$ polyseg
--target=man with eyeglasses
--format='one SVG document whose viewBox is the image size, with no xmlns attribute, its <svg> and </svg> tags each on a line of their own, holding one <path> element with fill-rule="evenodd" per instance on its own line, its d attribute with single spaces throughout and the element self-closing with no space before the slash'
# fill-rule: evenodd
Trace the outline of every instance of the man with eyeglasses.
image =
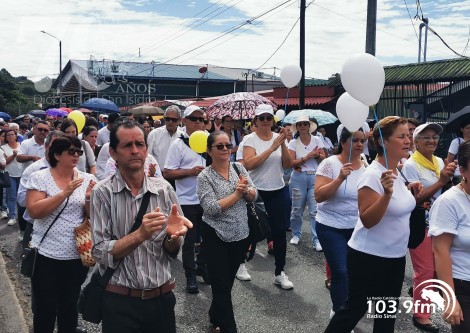
<svg viewBox="0 0 470 333">
<path fill-rule="evenodd" d="M 17 161 L 23 164 L 23 170 L 27 168 L 29 165 L 45 156 L 45 152 L 44 141 L 50 130 L 49 124 L 46 121 L 40 120 L 37 124 L 35 128 L 35 133 L 33 137 L 22 142 L 17 157 Z"/>
<path fill-rule="evenodd" d="M 199 229 L 202 222 L 203 210 L 196 192 L 197 184 L 197 177 L 206 165 L 206 159 L 202 156 L 192 150 L 189 146 L 189 138 L 194 131 L 205 131 L 204 113 L 198 106 L 190 106 L 185 109 L 183 122 L 186 127 L 186 131 L 180 135 L 179 139 L 172 142 L 168 151 L 164 167 L 163 174 L 166 179 L 171 179 L 175 180 L 176 186 L 176 192 L 185 217 L 192 222 L 194 227 L 187 232 L 182 250 L 182 259 L 187 281 L 186 292 L 190 294 L 195 294 L 199 292 L 198 284 L 196 279 L 196 275 L 201 275 L 206 282 L 208 281 L 207 271 L 205 267 L 204 253 L 202 243 L 196 261 L 195 258 L 195 245 Z"/>
<path fill-rule="evenodd" d="M 155 158 L 160 168 L 163 169 L 165 162 L 171 143 L 180 137 L 182 131 L 178 129 L 181 121 L 181 111 L 179 107 L 175 105 L 171 105 L 166 109 L 164 114 L 165 126 L 159 127 L 152 130 L 149 134 L 147 140 L 149 148 L 148 149 L 149 153 Z M 170 181 L 174 188 L 176 187 L 174 181 Z"/>
</svg>

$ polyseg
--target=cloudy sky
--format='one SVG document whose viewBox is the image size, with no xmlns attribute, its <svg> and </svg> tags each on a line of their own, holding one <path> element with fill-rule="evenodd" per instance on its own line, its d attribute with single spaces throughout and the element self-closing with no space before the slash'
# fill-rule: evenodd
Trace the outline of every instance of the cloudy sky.
<svg viewBox="0 0 470 333">
<path fill-rule="evenodd" d="M 282 47 L 267 61 L 280 45 L 299 17 L 299 0 L 43 0 L 0 0 L 0 68 L 5 68 L 15 76 L 24 75 L 35 81 L 45 76 L 55 77 L 58 73 L 59 63 L 58 41 L 40 32 L 44 30 L 62 40 L 63 67 L 69 59 L 111 59 L 121 61 L 148 62 L 152 61 L 177 64 L 214 65 L 255 69 L 261 66 L 265 72 L 279 74 L 279 69 L 290 63 L 299 63 L 299 26 L 298 22 Z M 340 72 L 342 63 L 352 54 L 364 51 L 365 40 L 367 0 L 307 0 L 306 47 L 306 77 L 327 78 L 333 73 Z M 417 31 L 420 22 L 409 19 L 416 14 L 416 0 L 378 0 L 377 48 L 376 55 L 384 65 L 417 62 L 418 42 L 412 21 Z M 469 37 L 470 0 L 420 0 L 424 16 L 429 18 L 431 25 L 457 53 L 465 53 Z M 428 43 L 428 60 L 444 59 L 457 57 L 435 36 L 430 33 Z M 263 16 L 247 23 L 246 22 L 288 1 L 283 5 Z"/>
</svg>

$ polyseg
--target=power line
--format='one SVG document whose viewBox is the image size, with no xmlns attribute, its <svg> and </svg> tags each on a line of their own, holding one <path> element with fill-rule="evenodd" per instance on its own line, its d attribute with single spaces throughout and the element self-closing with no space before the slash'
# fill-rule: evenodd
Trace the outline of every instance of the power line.
<svg viewBox="0 0 470 333">
<path fill-rule="evenodd" d="M 414 30 L 416 36 L 419 41 L 419 39 L 418 34 L 412 18 L 408 6 L 406 2 L 406 0 L 403 0 L 405 4 L 410 20 Z"/>
<path fill-rule="evenodd" d="M 295 22 L 284 39 L 274 52 L 272 53 L 264 63 L 254 70 L 252 71 L 256 71 L 258 70 L 266 64 L 279 50 L 284 44 L 297 24 L 299 22 L 300 18 L 300 16 Z"/>
<path fill-rule="evenodd" d="M 156 66 L 167 64 L 172 61 L 178 59 L 185 55 L 193 52 L 209 44 L 214 42 L 235 31 L 247 25 L 251 24 L 258 19 L 266 15 L 288 3 L 294 0 L 287 0 L 271 9 L 264 12 L 236 26 L 230 28 L 224 31 L 223 34 L 216 37 L 187 51 L 164 62 L 157 64 Z M 143 70 L 143 71 L 135 73 L 134 75 L 138 75 L 146 71 L 147 69 Z"/>
<path fill-rule="evenodd" d="M 466 56 L 461 54 L 456 51 L 451 47 L 449 46 L 447 42 L 445 42 L 443 38 L 433 29 L 430 27 L 428 27 L 431 32 L 439 38 L 444 45 L 456 55 L 463 58 L 470 58 Z M 468 41 L 467 44 L 468 46 Z"/>
</svg>

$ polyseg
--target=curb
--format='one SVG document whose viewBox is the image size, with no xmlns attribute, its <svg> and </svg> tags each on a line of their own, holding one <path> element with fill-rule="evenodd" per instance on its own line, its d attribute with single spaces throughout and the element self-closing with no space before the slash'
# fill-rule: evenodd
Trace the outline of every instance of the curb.
<svg viewBox="0 0 470 333">
<path fill-rule="evenodd" d="M 26 322 L 22 308 L 16 295 L 14 287 L 6 271 L 6 265 L 2 254 L 0 251 L 0 300 L 1 298 L 0 307 L 0 325 L 3 333 L 15 333 L 28 332 L 28 326 Z"/>
</svg>

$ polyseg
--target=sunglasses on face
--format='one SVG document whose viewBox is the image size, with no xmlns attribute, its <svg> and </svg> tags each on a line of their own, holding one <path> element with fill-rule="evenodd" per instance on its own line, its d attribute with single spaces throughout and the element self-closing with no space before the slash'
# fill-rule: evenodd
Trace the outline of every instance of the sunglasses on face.
<svg viewBox="0 0 470 333">
<path fill-rule="evenodd" d="M 179 118 L 164 117 L 165 121 L 169 122 L 173 122 L 175 123 L 179 121 Z"/>
<path fill-rule="evenodd" d="M 190 120 L 190 121 L 194 122 L 198 121 L 202 123 L 206 121 L 203 117 L 202 117 L 189 116 L 185 118 Z"/>
<path fill-rule="evenodd" d="M 307 121 L 301 121 L 303 122 L 299 122 L 298 121 L 297 126 L 308 126 L 311 124 Z"/>
<path fill-rule="evenodd" d="M 49 132 L 49 129 L 43 128 L 37 128 L 37 131 L 47 133 Z"/>
<path fill-rule="evenodd" d="M 218 144 L 211 147 L 216 147 L 218 151 L 219 150 L 223 150 L 224 148 L 224 147 L 228 149 L 229 150 L 233 148 L 233 144 L 232 143 L 229 143 L 225 144 Z"/>
<path fill-rule="evenodd" d="M 275 118 L 272 116 L 258 116 L 258 119 L 261 121 L 271 121 Z"/>
<path fill-rule="evenodd" d="M 67 150 L 68 154 L 68 155 L 73 156 L 76 154 L 78 154 L 78 156 L 82 156 L 84 152 L 82 151 L 84 150 L 73 148 L 71 148 Z"/>
</svg>

